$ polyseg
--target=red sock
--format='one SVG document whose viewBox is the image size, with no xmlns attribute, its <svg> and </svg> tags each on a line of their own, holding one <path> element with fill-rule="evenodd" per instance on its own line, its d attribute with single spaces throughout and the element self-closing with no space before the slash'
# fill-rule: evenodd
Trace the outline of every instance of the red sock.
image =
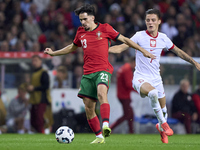
<svg viewBox="0 0 200 150">
<path fill-rule="evenodd" d="M 107 103 L 102 103 L 104 104 L 100 105 L 100 112 L 103 124 L 105 122 L 107 122 L 109 123 L 110 109 L 110 105 Z"/>
<path fill-rule="evenodd" d="M 89 120 L 88 119 L 88 123 L 90 127 L 95 134 L 96 135 L 102 134 L 101 127 L 100 129 L 100 124 L 99 120 L 97 116 L 95 116 L 95 117 Z"/>
</svg>

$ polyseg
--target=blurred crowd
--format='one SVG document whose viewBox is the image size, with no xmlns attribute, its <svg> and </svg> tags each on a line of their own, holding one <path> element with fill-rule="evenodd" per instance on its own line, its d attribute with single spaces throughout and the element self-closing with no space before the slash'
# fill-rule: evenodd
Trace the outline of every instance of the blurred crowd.
<svg viewBox="0 0 200 150">
<path fill-rule="evenodd" d="M 177 46 L 183 49 L 192 56 L 199 57 L 200 41 L 199 33 L 200 31 L 200 1 L 196 0 L 121 0 L 56 0 L 0 0 L 0 51 L 17 51 L 21 52 L 28 51 L 43 51 L 45 47 L 50 47 L 55 50 L 63 47 L 72 41 L 75 35 L 77 28 L 81 25 L 78 16 L 75 15 L 74 10 L 85 3 L 90 3 L 94 5 L 96 9 L 96 21 L 103 23 L 108 23 L 123 35 L 130 37 L 136 32 L 145 28 L 145 24 L 144 19 L 146 10 L 150 8 L 156 8 L 160 10 L 162 14 L 162 24 L 160 27 L 160 31 L 164 32 Z M 124 56 L 119 56 L 114 60 L 117 62 L 124 61 Z M 168 55 L 167 53 L 163 53 L 163 55 Z"/>
<path fill-rule="evenodd" d="M 141 30 L 145 30 L 145 23 L 144 19 L 146 10 L 152 8 L 156 8 L 160 10 L 162 15 L 162 23 L 160 27 L 160 31 L 166 33 L 173 43 L 186 52 L 191 56 L 196 57 L 200 57 L 200 1 L 196 0 L 72 0 L 0 0 L 0 52 L 8 52 L 12 51 L 17 52 L 42 52 L 46 46 L 56 50 L 62 48 L 71 43 L 76 33 L 77 28 L 81 25 L 78 16 L 75 15 L 74 10 L 85 3 L 89 3 L 94 5 L 96 9 L 96 21 L 103 23 L 108 23 L 114 27 L 118 31 L 125 36 L 130 37 L 138 31 Z M 83 53 L 82 48 L 78 48 L 74 53 L 65 56 L 55 57 L 49 62 L 47 64 L 48 69 L 51 70 L 57 69 L 59 65 L 65 66 L 67 71 L 71 73 L 71 77 L 75 78 L 81 74 L 82 74 L 83 58 Z M 120 67 L 116 64 L 122 64 L 127 62 L 128 58 L 135 55 L 134 50 L 130 49 L 118 55 L 110 54 L 109 57 L 110 62 L 114 67 L 116 71 Z M 175 53 L 163 51 L 162 56 L 175 56 Z M 22 68 L 16 67 L 10 67 L 11 72 L 17 73 Z M 70 85 L 76 87 L 77 85 L 77 81 L 73 81 Z M 116 82 L 115 72 L 112 81 Z M 119 42 L 114 42 L 111 44 L 119 44 Z M 24 65 L 20 66 L 24 69 Z"/>
</svg>

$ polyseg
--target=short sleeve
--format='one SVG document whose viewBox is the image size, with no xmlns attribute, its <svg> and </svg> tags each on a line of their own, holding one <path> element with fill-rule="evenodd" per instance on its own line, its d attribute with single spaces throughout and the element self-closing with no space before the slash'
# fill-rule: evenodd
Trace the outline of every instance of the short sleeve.
<svg viewBox="0 0 200 150">
<path fill-rule="evenodd" d="M 139 39 L 140 37 L 140 33 L 139 32 L 135 32 L 137 33 L 133 35 L 130 39 L 134 42 L 138 44 Z"/>
<path fill-rule="evenodd" d="M 79 47 L 81 47 L 82 46 L 80 41 L 78 37 L 79 33 L 78 29 L 75 36 L 73 43 L 75 43 L 73 44 Z"/>
<path fill-rule="evenodd" d="M 165 35 L 164 38 L 164 40 L 166 44 L 166 49 L 170 51 L 170 50 L 174 48 L 174 45 L 172 41 Z"/>
<path fill-rule="evenodd" d="M 106 24 L 106 30 L 109 38 L 115 41 L 116 41 L 120 34 L 120 33 L 113 28 L 113 27 L 108 24 Z"/>
</svg>

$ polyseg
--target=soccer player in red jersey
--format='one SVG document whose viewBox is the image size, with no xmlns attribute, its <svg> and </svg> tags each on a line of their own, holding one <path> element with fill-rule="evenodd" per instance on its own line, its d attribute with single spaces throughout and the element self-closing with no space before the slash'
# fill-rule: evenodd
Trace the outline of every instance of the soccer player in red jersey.
<svg viewBox="0 0 200 150">
<path fill-rule="evenodd" d="M 49 48 L 44 49 L 46 50 L 43 52 L 52 56 L 64 55 L 74 51 L 79 47 L 82 47 L 84 54 L 84 65 L 83 67 L 84 71 L 84 75 L 82 76 L 80 88 L 78 95 L 81 99 L 82 98 L 85 105 L 86 116 L 89 124 L 91 128 L 96 135 L 96 139 L 92 143 L 106 143 L 104 138 L 109 136 L 111 132 L 109 126 L 110 106 L 108 102 L 107 95 L 108 90 L 113 69 L 112 65 L 108 62 L 108 51 L 110 44 L 110 40 L 119 40 L 124 43 L 134 48 L 139 50 L 144 56 L 155 60 L 155 56 L 138 45 L 130 40 L 130 39 L 125 37 L 115 30 L 108 24 L 95 23 L 95 16 L 94 6 L 87 4 L 75 10 L 76 15 L 78 15 L 82 26 L 78 28 L 76 35 L 74 39 L 73 43 L 57 51 L 53 51 Z M 100 114 L 102 119 L 103 125 L 102 130 L 103 128 L 103 136 L 99 120 L 95 112 L 95 106 L 98 99 L 100 103 Z"/>
<path fill-rule="evenodd" d="M 115 128 L 124 121 L 127 120 L 128 122 L 129 129 L 129 133 L 134 133 L 134 124 L 133 126 L 134 120 L 134 113 L 132 108 L 130 104 L 131 104 L 131 91 L 135 91 L 135 90 L 132 86 L 133 72 L 135 68 L 135 57 L 132 57 L 128 60 L 130 61 L 126 63 L 118 69 L 117 74 L 117 96 L 119 100 L 122 105 L 123 111 L 123 116 L 120 117 L 117 121 L 113 123 L 110 127 L 113 130 Z"/>
</svg>

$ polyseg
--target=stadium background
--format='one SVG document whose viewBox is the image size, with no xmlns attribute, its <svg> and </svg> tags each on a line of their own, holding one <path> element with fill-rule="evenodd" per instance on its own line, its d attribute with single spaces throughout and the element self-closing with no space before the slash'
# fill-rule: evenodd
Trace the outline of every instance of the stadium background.
<svg viewBox="0 0 200 150">
<path fill-rule="evenodd" d="M 5 0 L 0 2 L 0 53 L 1 75 L 1 94 L 4 104 L 7 106 L 9 102 L 17 93 L 16 88 L 19 84 L 29 81 L 31 70 L 30 57 L 36 53 L 43 57 L 44 66 L 48 71 L 51 78 L 51 83 L 53 102 L 53 111 L 55 112 L 59 110 L 63 101 L 67 104 L 66 106 L 82 112 L 81 100 L 75 97 L 78 90 L 78 86 L 73 80 L 79 81 L 82 74 L 83 56 L 82 48 L 77 49 L 76 52 L 65 56 L 54 57 L 52 58 L 42 53 L 45 47 L 50 47 L 54 50 L 62 48 L 72 42 L 77 29 L 80 24 L 78 17 L 74 14 L 73 10 L 85 3 L 89 3 L 94 5 L 96 9 L 96 21 L 103 23 L 108 23 L 125 36 L 130 37 L 137 31 L 145 29 L 145 21 L 144 23 L 145 10 L 152 8 L 156 8 L 160 10 L 162 14 L 162 24 L 159 29 L 169 36 L 172 41 L 180 48 L 200 62 L 198 58 L 200 55 L 200 1 L 196 0 L 114 0 L 86 0 L 88 1 L 68 0 Z M 174 54 L 163 50 L 161 61 L 161 73 L 165 87 L 167 98 L 167 104 L 170 112 L 170 102 L 173 95 L 178 89 L 179 81 L 184 78 L 190 79 L 192 93 L 200 82 L 199 74 L 194 67 L 177 58 Z M 128 58 L 135 55 L 134 50 L 130 49 L 121 54 L 115 55 L 109 53 L 109 59 L 114 68 L 114 72 L 112 78 L 112 84 L 108 94 L 111 105 L 111 122 L 115 121 L 116 118 L 122 114 L 121 108 L 116 97 L 116 72 L 118 68 L 128 60 Z M 65 89 L 57 89 L 53 88 L 56 69 L 59 65 L 63 65 L 67 67 L 69 75 L 70 86 Z M 145 114 L 153 114 L 149 107 L 148 100 L 142 99 L 133 93 L 133 101 L 132 105 L 136 116 L 140 117 Z M 60 98 L 56 98 L 57 92 L 60 92 Z M 67 98 L 63 98 L 63 93 L 68 96 Z M 113 42 L 113 45 L 121 43 Z M 127 133 L 126 129 L 122 133 Z M 140 133 L 140 128 L 136 130 Z"/>
</svg>

